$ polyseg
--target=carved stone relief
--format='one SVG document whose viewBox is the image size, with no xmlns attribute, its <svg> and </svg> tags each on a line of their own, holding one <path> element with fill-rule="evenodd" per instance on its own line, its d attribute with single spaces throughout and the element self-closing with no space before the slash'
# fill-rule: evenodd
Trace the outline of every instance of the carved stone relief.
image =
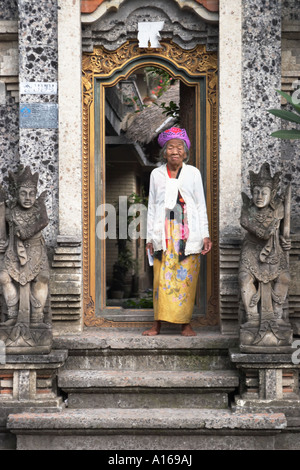
<svg viewBox="0 0 300 470">
<path fill-rule="evenodd" d="M 32 174 L 29 167 L 21 167 L 17 173 L 10 173 L 10 191 L 8 197 L 2 187 L 0 194 L 0 284 L 2 288 L 6 311 L 6 320 L 0 324 L 0 338 L 5 344 L 7 353 L 14 354 L 24 353 L 29 354 L 47 353 L 51 351 L 52 335 L 51 325 L 45 317 L 45 308 L 48 295 L 49 268 L 46 245 L 41 231 L 49 224 L 44 200 L 46 196 L 46 190 L 37 198 L 38 173 Z"/>
<path fill-rule="evenodd" d="M 94 46 L 101 45 L 110 50 L 114 50 L 118 48 L 128 40 L 136 40 L 138 32 L 138 22 L 164 22 L 164 26 L 160 33 L 162 40 L 171 40 L 177 43 L 181 47 L 185 49 L 190 49 L 199 44 L 205 44 L 208 50 L 213 51 L 217 51 L 218 39 L 218 25 L 203 21 L 195 12 L 189 9 L 181 10 L 177 3 L 169 0 L 162 2 L 159 0 L 152 0 L 151 6 L 141 7 L 141 2 L 138 0 L 132 0 L 129 2 L 125 2 L 120 6 L 118 10 L 111 10 L 106 13 L 98 20 L 92 23 L 83 24 L 82 39 L 83 37 L 83 50 L 87 52 L 92 52 Z"/>
<path fill-rule="evenodd" d="M 272 178 L 269 163 L 264 163 L 257 174 L 250 170 L 250 182 L 252 198 L 243 193 L 243 204 L 241 216 L 241 225 L 247 232 L 242 245 L 239 272 L 239 280 L 243 304 L 245 312 L 245 318 L 241 318 L 240 345 L 241 350 L 249 352 L 263 352 L 289 350 L 292 340 L 292 331 L 285 305 L 290 282 L 289 263 L 289 252 L 291 248 L 290 231 L 290 186 L 285 195 L 278 195 L 280 176 L 278 171 Z"/>
</svg>

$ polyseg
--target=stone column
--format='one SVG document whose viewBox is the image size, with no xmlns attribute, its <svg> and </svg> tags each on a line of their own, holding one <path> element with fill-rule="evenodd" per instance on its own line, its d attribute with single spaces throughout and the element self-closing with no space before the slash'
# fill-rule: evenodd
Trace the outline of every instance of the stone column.
<svg viewBox="0 0 300 470">
<path fill-rule="evenodd" d="M 54 317 L 54 325 L 59 332 L 72 330 L 71 321 L 76 331 L 82 327 L 79 313 L 82 285 L 81 280 L 80 257 L 82 233 L 81 194 L 81 39 L 80 0 L 18 0 L 19 10 L 19 44 L 21 97 L 20 114 L 21 119 L 20 134 L 20 159 L 23 164 L 30 165 L 33 171 L 38 170 L 40 174 L 40 190 L 48 189 L 47 207 L 50 223 L 45 232 L 47 245 L 54 249 L 50 290 L 50 308 L 53 308 L 53 299 L 56 314 L 58 304 L 61 311 Z M 52 88 L 52 94 L 33 94 L 27 82 L 48 84 Z M 31 125 L 32 109 L 43 114 L 40 121 Z M 57 263 L 68 269 L 68 274 L 57 267 Z M 80 248 L 75 248 L 78 262 L 74 263 L 74 246 Z M 74 282 L 78 284 L 74 295 Z M 57 92 L 53 91 L 56 84 Z"/>
<path fill-rule="evenodd" d="M 219 164 L 219 206 L 220 222 L 219 226 L 220 236 L 220 309 L 221 331 L 225 334 L 236 334 L 238 327 L 237 317 L 238 303 L 237 295 L 238 291 L 237 271 L 238 267 L 240 230 L 239 219 L 241 207 L 241 140 L 242 107 L 241 90 L 242 52 L 242 0 L 234 0 L 229 2 L 225 0 L 220 0 L 219 7 Z"/>
<path fill-rule="evenodd" d="M 83 235 L 82 212 L 82 117 L 81 78 L 82 63 L 81 56 L 81 0 L 58 0 L 58 81 L 59 121 L 59 232 L 52 265 L 52 275 L 50 285 L 50 301 L 53 318 L 54 334 L 81 332 L 83 323 L 82 304 L 82 277 L 81 244 Z"/>
<path fill-rule="evenodd" d="M 46 201 L 50 222 L 44 233 L 48 245 L 55 246 L 58 224 L 58 150 L 57 93 L 55 89 L 57 82 L 57 0 L 18 0 L 19 16 L 19 70 L 20 92 L 20 131 L 19 140 L 20 162 L 25 165 L 30 165 L 32 171 L 38 171 L 40 175 L 39 191 L 48 190 L 48 196 Z"/>
<path fill-rule="evenodd" d="M 240 234 L 239 220 L 241 203 L 241 122 L 242 112 L 241 89 L 242 47 L 241 41 L 242 5 L 241 0 L 235 0 L 231 2 L 220 0 L 219 9 L 219 131 L 220 193 L 219 197 L 220 211 L 220 239 L 236 236 Z"/>
<path fill-rule="evenodd" d="M 242 82 L 243 93 L 242 98 L 242 127 L 241 131 L 242 139 L 242 190 L 247 191 L 249 186 L 247 179 L 249 170 L 257 171 L 264 161 L 268 161 L 272 166 L 273 171 L 281 170 L 281 146 L 280 139 L 275 139 L 269 135 L 278 128 L 278 120 L 268 113 L 267 109 L 280 107 L 280 96 L 275 90 L 281 88 L 281 0 L 250 0 L 243 3 L 242 41 L 243 47 Z"/>
<path fill-rule="evenodd" d="M 81 117 L 82 113 L 81 90 L 81 33 L 80 0 L 58 0 L 58 31 L 59 85 L 59 201 L 59 232 L 61 236 L 74 237 L 81 241 L 82 237 L 82 189 L 81 184 L 82 156 L 82 128 Z"/>
<path fill-rule="evenodd" d="M 280 107 L 280 97 L 275 90 L 281 88 L 281 0 L 250 0 L 246 2 L 239 0 L 228 1 L 220 0 L 220 132 L 219 136 L 220 180 L 220 246 L 221 250 L 220 267 L 220 299 L 221 331 L 227 334 L 238 334 L 238 319 L 237 276 L 241 235 L 239 224 L 241 205 L 241 191 L 248 192 L 249 185 L 248 176 L 250 168 L 257 172 L 263 160 L 271 163 L 273 171 L 281 170 L 281 144 L 279 139 L 275 139 L 269 135 L 278 128 L 278 121 L 266 110 Z"/>
</svg>

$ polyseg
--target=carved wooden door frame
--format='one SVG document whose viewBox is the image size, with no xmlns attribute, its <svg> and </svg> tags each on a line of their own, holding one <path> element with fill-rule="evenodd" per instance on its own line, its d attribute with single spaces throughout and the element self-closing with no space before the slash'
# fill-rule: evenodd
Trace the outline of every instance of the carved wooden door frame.
<svg viewBox="0 0 300 470">
<path fill-rule="evenodd" d="M 219 264 L 218 221 L 218 106 L 217 73 L 218 58 L 216 52 L 208 52 L 203 44 L 189 50 L 184 50 L 171 41 L 161 41 L 161 48 L 155 49 L 139 49 L 137 41 L 128 41 L 114 51 L 110 51 L 101 46 L 95 47 L 93 53 L 84 53 L 82 70 L 83 102 L 83 161 L 82 169 L 83 185 L 83 280 L 84 318 L 85 326 L 98 327 L 145 326 L 145 322 L 116 322 L 110 321 L 95 311 L 96 289 L 95 241 L 96 235 L 95 217 L 96 211 L 95 186 L 95 125 L 100 127 L 100 141 L 96 143 L 100 148 L 102 163 L 101 175 L 98 180 L 102 187 L 102 203 L 105 202 L 105 152 L 105 120 L 102 108 L 102 115 L 96 107 L 96 83 L 100 85 L 100 102 L 105 103 L 105 86 L 112 86 L 120 80 L 125 79 L 137 69 L 146 66 L 159 66 L 167 71 L 176 78 L 181 79 L 187 85 L 196 87 L 196 120 L 200 121 L 200 94 L 199 77 L 205 79 L 206 109 L 206 195 L 211 237 L 213 242 L 213 252 L 207 256 L 207 302 L 206 315 L 195 322 L 193 326 L 211 326 L 219 323 Z M 195 135 L 195 165 L 200 168 L 200 129 Z M 105 256 L 102 256 L 101 261 L 103 271 L 105 267 Z M 100 288 L 105 290 L 106 286 L 102 279 Z"/>
</svg>

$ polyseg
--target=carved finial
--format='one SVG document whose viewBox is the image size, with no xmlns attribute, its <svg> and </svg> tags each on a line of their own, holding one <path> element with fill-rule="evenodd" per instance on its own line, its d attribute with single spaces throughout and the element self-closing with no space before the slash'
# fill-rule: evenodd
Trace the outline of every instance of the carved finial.
<svg viewBox="0 0 300 470">
<path fill-rule="evenodd" d="M 25 166 L 21 165 L 18 172 L 14 174 L 15 173 L 9 172 L 9 174 L 10 178 L 14 185 L 16 189 L 22 187 L 20 186 L 27 187 L 33 187 L 36 189 L 38 184 L 39 176 L 37 172 L 33 174 L 31 171 L 29 166 L 23 167 Z"/>
<path fill-rule="evenodd" d="M 269 163 L 265 162 L 261 167 L 259 172 L 257 173 L 254 172 L 250 170 L 249 172 L 250 178 L 250 186 L 252 191 L 255 186 L 262 186 L 260 187 L 266 186 L 272 189 L 272 190 L 277 189 L 278 186 L 280 181 L 281 172 L 277 172 L 272 178 L 271 174 L 270 167 Z"/>
</svg>

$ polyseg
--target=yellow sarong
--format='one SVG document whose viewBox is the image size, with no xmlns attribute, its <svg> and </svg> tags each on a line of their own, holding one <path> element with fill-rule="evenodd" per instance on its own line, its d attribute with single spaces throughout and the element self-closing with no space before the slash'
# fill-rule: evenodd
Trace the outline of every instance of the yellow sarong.
<svg viewBox="0 0 300 470">
<path fill-rule="evenodd" d="M 195 299 L 197 284 L 200 268 L 200 254 L 191 255 L 187 256 L 184 260 L 180 261 L 178 256 L 180 239 L 179 226 L 175 220 L 171 220 L 169 228 L 169 236 L 167 250 L 162 255 L 162 260 L 155 258 L 153 267 L 154 271 L 153 294 L 154 321 L 165 321 L 173 323 L 182 324 L 190 323 L 195 303 Z"/>
</svg>

